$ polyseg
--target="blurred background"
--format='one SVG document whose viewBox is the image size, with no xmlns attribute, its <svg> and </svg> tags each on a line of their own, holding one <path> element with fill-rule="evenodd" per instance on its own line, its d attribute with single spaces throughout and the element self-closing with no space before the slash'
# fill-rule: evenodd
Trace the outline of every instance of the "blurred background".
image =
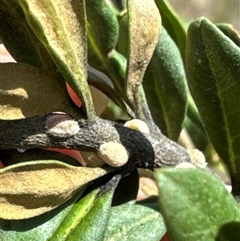
<svg viewBox="0 0 240 241">
<path fill-rule="evenodd" d="M 168 0 L 172 5 L 178 14 L 184 21 L 187 25 L 193 20 L 199 17 L 204 16 L 214 23 L 221 23 L 223 22 L 232 24 L 234 28 L 240 32 L 240 0 Z"/>
</svg>

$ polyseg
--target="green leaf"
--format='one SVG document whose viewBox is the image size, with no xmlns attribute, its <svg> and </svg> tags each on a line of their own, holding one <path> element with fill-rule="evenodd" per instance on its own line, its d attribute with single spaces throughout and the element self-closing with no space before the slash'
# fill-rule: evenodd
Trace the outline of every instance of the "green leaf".
<svg viewBox="0 0 240 241">
<path fill-rule="evenodd" d="M 161 240 L 162 236 L 165 234 L 166 230 L 163 219 L 160 213 L 149 208 L 144 206 L 128 204 L 124 204 L 119 206 L 113 207 L 110 214 L 109 223 L 103 240 L 106 241 L 114 240 L 115 241 L 143 241 L 147 240 L 152 241 L 157 241 Z"/>
<path fill-rule="evenodd" d="M 72 208 L 76 200 L 79 196 L 79 193 L 62 205 L 55 209 L 42 215 L 33 218 L 22 220 L 6 220 L 0 219 L 0 236 L 2 241 L 24 241 L 28 240 L 35 241 L 47 241 L 51 236 L 57 228 L 68 213 Z"/>
<path fill-rule="evenodd" d="M 94 190 L 81 199 L 76 203 L 74 205 L 61 223 L 58 228 L 51 237 L 48 241 L 62 241 L 66 240 L 69 236 L 88 213 L 95 203 L 100 189 L 94 189 Z"/>
<path fill-rule="evenodd" d="M 223 24 L 217 24 L 216 26 L 228 37 L 239 47 L 240 47 L 240 37 L 238 31 L 234 29 L 232 25 L 228 24 L 227 24 L 221 23 Z"/>
<path fill-rule="evenodd" d="M 128 21 L 129 23 L 127 11 L 121 18 L 119 21 L 119 35 L 118 42 L 116 47 L 117 51 L 118 51 L 122 54 L 127 58 L 128 57 L 128 53 L 129 33 L 129 28 Z"/>
<path fill-rule="evenodd" d="M 42 161 L 37 161 L 25 162 L 0 169 L 1 182 L 0 191 L 0 218 L 7 219 L 24 219 L 36 216 L 49 211 L 59 206 L 65 202 L 86 184 L 93 180 L 106 174 L 108 171 L 102 168 L 75 167 L 58 161 Z"/>
<path fill-rule="evenodd" d="M 0 63 L 0 69 L 1 77 L 0 86 L 0 119 L 18 119 L 28 117 L 59 111 L 65 112 L 72 116 L 77 116 L 77 111 L 71 104 L 69 96 L 59 83 L 55 79 L 51 79 L 45 72 L 30 65 L 19 63 Z"/>
<path fill-rule="evenodd" d="M 157 45 L 144 77 L 143 85 L 148 104 L 153 118 L 155 122 L 164 134 L 173 140 L 177 141 L 179 135 L 182 128 L 182 124 L 185 116 L 187 101 L 187 96 L 186 83 L 183 62 L 177 47 L 164 28 L 163 28 Z"/>
<path fill-rule="evenodd" d="M 186 36 L 186 31 L 184 27 L 180 18 L 174 10 L 170 4 L 168 0 L 155 0 L 157 6 L 160 12 L 162 19 L 162 23 L 165 28 L 178 47 L 180 51 L 183 61 L 185 58 Z"/>
<path fill-rule="evenodd" d="M 45 48 L 42 44 L 38 39 L 28 24 L 25 17 L 23 12 L 18 2 L 14 0 L 4 0 L 0 2 L 0 35 L 5 46 L 10 53 L 17 62 L 26 63 L 33 65 L 35 67 L 43 69 L 51 78 L 62 79 L 61 75 L 56 71 L 56 67 Z M 65 81 L 60 82 L 65 86 Z"/>
<path fill-rule="evenodd" d="M 107 61 L 108 65 L 107 71 L 109 75 L 110 76 L 116 90 L 117 91 L 124 97 L 126 96 L 124 88 L 124 83 L 126 75 L 127 63 L 127 59 L 121 54 L 115 50 L 114 50 L 110 53 L 109 53 Z M 126 100 L 124 101 L 129 102 L 127 98 L 124 99 Z"/>
<path fill-rule="evenodd" d="M 115 14 L 105 0 L 97 0 L 99 1 L 91 0 L 86 1 L 87 25 L 87 31 L 88 35 L 89 49 L 90 53 L 89 54 L 90 58 L 89 61 L 91 65 L 91 56 L 94 58 L 98 57 L 102 64 L 106 61 L 107 54 L 111 52 L 115 47 L 117 42 L 119 29 L 117 18 Z"/>
<path fill-rule="evenodd" d="M 105 232 L 107 227 L 110 213 L 113 194 L 116 187 L 119 181 L 120 176 L 115 176 L 115 177 L 102 187 L 102 188 L 94 204 L 87 214 L 73 231 L 71 232 L 66 240 L 69 241 L 78 241 L 81 236 L 81 240 L 88 241 L 102 241 Z"/>
<path fill-rule="evenodd" d="M 95 112 L 90 92 L 87 81 L 87 43 L 85 27 L 84 0 L 80 1 L 77 4 L 73 5 L 67 0 L 44 0 L 40 1 L 36 0 L 18 0 L 23 10 L 28 23 L 38 38 L 42 43 L 55 63 L 58 69 L 65 79 L 79 96 L 85 105 L 86 106 L 87 114 L 90 119 L 94 119 L 95 115 Z"/>
<path fill-rule="evenodd" d="M 210 140 L 218 153 L 229 169 L 233 184 L 233 191 L 240 184 L 240 127 L 240 110 L 239 106 L 240 86 L 240 48 L 226 36 L 215 26 L 208 20 L 204 18 L 200 18 L 194 22 L 189 26 L 186 56 L 186 69 L 189 86 L 192 95 L 200 114 L 201 118 Z"/>
<path fill-rule="evenodd" d="M 215 241 L 216 236 L 218 236 L 223 228 L 229 226 L 235 222 L 240 223 L 240 209 L 238 204 L 233 197 L 224 186 L 223 183 L 207 171 L 200 169 L 166 168 L 166 169 L 157 169 L 156 177 L 160 193 L 159 198 L 161 210 L 168 230 L 168 234 L 173 241 L 182 241 L 191 240 L 198 241 L 202 240 Z M 239 238 L 237 228 L 232 231 L 232 236 L 235 239 L 227 239 L 225 240 L 237 241 Z M 221 241 L 226 239 L 217 239 Z"/>
<path fill-rule="evenodd" d="M 127 74 L 126 79 L 125 86 L 128 98 L 133 105 L 138 118 L 142 117 L 143 119 L 143 114 L 141 108 L 141 102 L 139 92 L 139 87 L 141 86 L 142 80 L 157 43 L 161 29 L 161 18 L 158 10 L 155 4 L 154 0 L 142 0 L 141 3 L 137 0 L 129 0 L 128 3 L 129 37 L 129 53 Z M 146 26 L 146 22 L 148 23 Z"/>
</svg>

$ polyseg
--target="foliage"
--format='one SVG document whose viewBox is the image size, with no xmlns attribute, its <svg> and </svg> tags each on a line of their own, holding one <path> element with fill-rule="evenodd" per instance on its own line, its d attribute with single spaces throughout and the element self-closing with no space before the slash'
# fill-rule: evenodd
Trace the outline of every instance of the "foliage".
<svg viewBox="0 0 240 241">
<path fill-rule="evenodd" d="M 186 31 L 174 10 L 165 0 L 92 1 L 42 0 L 0 0 L 0 38 L 17 63 L 0 63 L 0 159 L 5 167 L 0 170 L 0 239 L 4 241 L 25 240 L 133 240 L 160 241 L 166 232 L 171 240 L 238 240 L 240 227 L 240 210 L 238 202 L 240 198 L 240 110 L 239 106 L 240 86 L 240 39 L 236 32 L 227 24 L 216 25 L 206 18 L 202 17 L 192 22 Z M 158 199 L 147 199 L 143 202 L 135 202 L 139 186 L 138 167 L 154 169 L 151 174 L 159 189 Z M 232 186 L 232 195 L 227 191 L 223 183 L 205 164 L 205 157 L 210 162 L 217 154 L 228 169 Z M 56 148 L 74 149 L 80 151 L 84 158 L 79 161 L 58 152 Z M 106 109 L 97 117 L 93 98 L 100 102 L 103 95 L 109 99 Z M 178 144 L 183 137 L 183 131 L 188 132 L 183 141 L 200 150 L 188 150 L 188 145 L 183 147 Z M 68 90 L 75 92 L 82 102 L 77 106 L 69 96 Z M 100 91 L 93 92 L 93 86 Z M 191 168 L 176 168 L 185 166 Z"/>
</svg>

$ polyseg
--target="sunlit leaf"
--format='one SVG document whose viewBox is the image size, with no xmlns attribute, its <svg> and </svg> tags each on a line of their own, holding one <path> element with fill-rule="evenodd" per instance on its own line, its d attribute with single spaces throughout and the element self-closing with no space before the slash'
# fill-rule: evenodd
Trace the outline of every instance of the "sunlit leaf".
<svg viewBox="0 0 240 241">
<path fill-rule="evenodd" d="M 231 237 L 227 240 L 235 241 L 239 240 L 240 208 L 233 196 L 228 192 L 223 183 L 207 171 L 200 169 L 169 168 L 167 169 L 161 169 L 157 170 L 156 176 L 160 193 L 159 197 L 161 213 L 163 214 L 164 218 L 170 238 L 175 241 L 184 241 L 189 240 L 200 241 L 209 240 L 207 241 L 223 240 L 220 233 L 223 228 L 226 227 L 226 231 L 231 231 Z M 239 225 L 237 226 L 233 225 L 235 221 Z"/>
<path fill-rule="evenodd" d="M 205 18 L 200 18 L 191 24 L 188 31 L 186 58 L 186 66 L 187 78 L 192 96 L 195 102 L 207 133 L 213 145 L 217 152 L 229 168 L 230 174 L 232 178 L 233 191 L 239 187 L 240 165 L 240 107 L 240 80 L 240 48 L 231 40 L 227 37 L 213 24 Z"/>
<path fill-rule="evenodd" d="M 58 82 L 54 79 L 49 78 L 44 71 L 27 64 L 15 63 L 0 63 L 0 71 L 1 75 L 0 88 L 0 119 L 17 119 L 58 111 L 62 111 L 74 116 L 76 110 L 71 106 L 69 98 Z"/>
<path fill-rule="evenodd" d="M 93 119 L 95 111 L 87 82 L 87 43 L 85 27 L 84 2 L 83 0 L 72 6 L 68 0 L 44 0 L 40 1 L 36 0 L 18 0 L 24 12 L 28 23 L 38 38 L 42 43 L 50 55 L 57 67 L 65 79 L 80 97 L 86 107 L 88 118 Z"/>
<path fill-rule="evenodd" d="M 184 68 L 181 56 L 178 48 L 165 29 L 163 28 L 161 33 L 155 50 L 144 77 L 143 85 L 151 113 L 154 120 L 164 134 L 173 140 L 177 141 L 180 133 L 185 115 L 187 102 L 187 92 Z"/>
<path fill-rule="evenodd" d="M 145 71 L 152 56 L 158 40 L 161 29 L 161 18 L 158 10 L 155 4 L 154 0 L 143 0 L 140 2 L 137 0 L 128 0 L 129 38 L 129 51 L 128 68 L 126 80 L 126 89 L 128 97 L 131 102 L 136 105 L 139 93 L 139 88 L 142 82 Z"/>
<path fill-rule="evenodd" d="M 85 186 L 84 185 L 93 180 L 106 174 L 109 171 L 99 168 L 76 167 L 60 162 L 47 160 L 49 161 L 39 161 L 25 162 L 7 167 L 0 170 L 1 183 L 0 190 L 0 218 L 7 219 L 24 219 L 36 216 L 49 211 L 57 207 L 63 203 L 76 193 L 76 191 Z"/>
<path fill-rule="evenodd" d="M 166 231 L 165 225 L 162 217 L 160 213 L 151 209 L 150 208 L 138 205 L 125 204 L 125 205 L 116 206 L 111 209 L 110 217 L 108 226 L 103 240 L 106 241 L 114 240 L 115 241 L 143 241 L 147 240 L 152 241 L 159 241 L 165 233 Z"/>
</svg>

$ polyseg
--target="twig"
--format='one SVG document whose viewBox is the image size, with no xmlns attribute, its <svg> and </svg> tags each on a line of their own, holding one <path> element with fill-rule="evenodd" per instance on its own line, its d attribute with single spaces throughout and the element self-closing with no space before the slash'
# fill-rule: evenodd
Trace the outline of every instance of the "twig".
<svg viewBox="0 0 240 241">
<path fill-rule="evenodd" d="M 52 147 L 76 149 L 82 151 L 97 152 L 101 144 L 112 141 L 123 145 L 129 153 L 129 157 L 128 168 L 133 169 L 137 167 L 152 168 L 157 166 L 161 167 L 178 165 L 179 163 L 192 161 L 185 149 L 176 143 L 164 136 L 156 126 L 149 127 L 151 133 L 145 134 L 128 128 L 114 122 L 97 118 L 94 123 L 90 123 L 85 119 L 81 119 L 76 121 L 72 120 L 73 123 L 77 126 L 76 133 L 57 136 L 55 132 L 51 131 L 48 126 L 49 120 L 57 119 L 61 120 L 65 114 L 61 113 L 53 113 L 49 114 L 16 120 L 0 120 L 0 150 L 22 149 L 25 150 L 36 148 L 48 148 Z"/>
</svg>

